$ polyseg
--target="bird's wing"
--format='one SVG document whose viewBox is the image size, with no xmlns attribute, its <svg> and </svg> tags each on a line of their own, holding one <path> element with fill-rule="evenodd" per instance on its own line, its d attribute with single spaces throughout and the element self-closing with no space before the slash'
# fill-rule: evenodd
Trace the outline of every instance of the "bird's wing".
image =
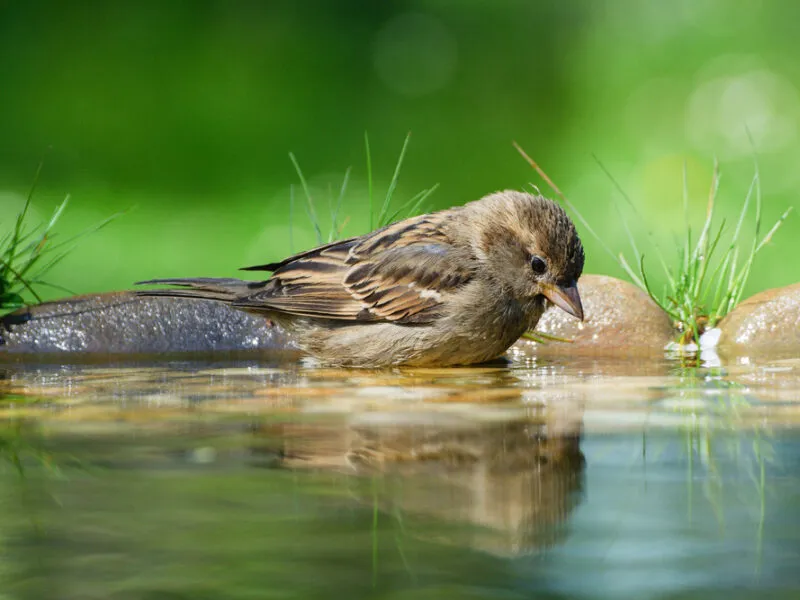
<svg viewBox="0 0 800 600">
<path fill-rule="evenodd" d="M 252 310 L 274 310 L 297 315 L 362 322 L 386 321 L 410 324 L 419 324 L 432 321 L 439 315 L 448 295 L 471 280 L 473 265 L 453 247 L 442 229 L 442 215 L 433 213 L 395 223 L 364 237 L 345 240 L 294 256 L 280 263 L 273 264 L 274 272 L 267 285 L 260 291 L 237 300 L 233 305 Z"/>
</svg>

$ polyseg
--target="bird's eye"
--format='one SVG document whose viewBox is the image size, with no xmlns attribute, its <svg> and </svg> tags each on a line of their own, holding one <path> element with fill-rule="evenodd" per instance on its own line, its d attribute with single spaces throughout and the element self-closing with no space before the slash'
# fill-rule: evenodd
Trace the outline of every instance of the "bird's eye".
<svg viewBox="0 0 800 600">
<path fill-rule="evenodd" d="M 535 255 L 531 257 L 530 262 L 532 270 L 535 274 L 540 275 L 544 273 L 547 269 L 547 264 L 545 260 L 539 256 Z"/>
</svg>

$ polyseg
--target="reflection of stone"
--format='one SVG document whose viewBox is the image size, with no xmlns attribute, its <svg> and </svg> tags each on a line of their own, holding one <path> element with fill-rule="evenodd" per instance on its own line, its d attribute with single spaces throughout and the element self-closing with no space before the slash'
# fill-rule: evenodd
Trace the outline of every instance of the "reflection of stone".
<svg viewBox="0 0 800 600">
<path fill-rule="evenodd" d="M 424 525 L 425 520 L 448 524 L 447 533 L 435 535 L 437 541 L 465 545 L 501 555 L 520 555 L 555 544 L 564 536 L 566 519 L 580 500 L 584 460 L 579 448 L 580 417 L 570 419 L 571 429 L 565 431 L 563 422 L 555 425 L 559 432 L 552 434 L 553 424 L 535 414 L 520 418 L 476 420 L 443 413 L 362 413 L 345 428 L 334 431 L 300 425 L 286 429 L 285 465 L 293 467 L 332 468 L 380 478 L 378 503 L 385 512 L 401 511 L 407 533 L 420 537 L 428 537 L 434 528 Z M 364 496 L 361 500 L 370 504 L 375 498 Z"/>
<path fill-rule="evenodd" d="M 719 323 L 721 333 L 718 349 L 719 354 L 726 356 L 756 356 L 761 357 L 796 356 L 800 355 L 800 283 L 763 291 L 743 301 Z"/>
<path fill-rule="evenodd" d="M 553 340 L 543 344 L 523 339 L 519 340 L 511 349 L 511 354 L 554 355 L 560 354 L 609 356 L 616 355 L 662 355 L 666 344 L 674 338 L 675 331 L 668 315 L 642 290 L 633 284 L 616 278 L 598 275 L 585 275 L 580 278 L 578 285 L 584 308 L 585 321 L 581 322 L 559 309 L 551 308 L 544 314 L 535 331 L 572 340 L 572 344 Z"/>
<path fill-rule="evenodd" d="M 200 300 L 150 297 L 137 297 L 127 291 L 104 294 L 79 296 L 26 308 L 3 318 L 0 327 L 0 351 L 15 353 L 61 353 L 65 352 L 106 354 L 125 353 L 201 352 L 270 349 L 291 350 L 291 343 L 282 331 L 269 325 L 266 320 L 226 306 L 220 303 Z"/>
</svg>

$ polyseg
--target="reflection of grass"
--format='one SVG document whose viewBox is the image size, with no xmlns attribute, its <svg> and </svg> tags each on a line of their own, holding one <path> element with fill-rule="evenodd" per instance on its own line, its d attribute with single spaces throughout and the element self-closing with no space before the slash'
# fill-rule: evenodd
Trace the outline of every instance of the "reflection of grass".
<svg viewBox="0 0 800 600">
<path fill-rule="evenodd" d="M 425 201 L 437 189 L 438 184 L 419 192 L 398 207 L 393 207 L 392 203 L 399 179 L 401 169 L 410 140 L 410 133 L 406 136 L 390 182 L 377 214 L 375 214 L 376 205 L 373 193 L 373 181 L 372 162 L 368 137 L 365 132 L 366 171 L 369 206 L 369 228 L 382 227 L 395 221 L 417 214 Z M 290 152 L 289 156 L 298 175 L 306 200 L 305 207 L 306 215 L 314 228 L 318 245 L 341 238 L 348 219 L 339 220 L 343 201 L 346 195 L 351 173 L 351 166 L 346 170 L 338 193 L 335 199 L 332 190 L 328 189 L 328 213 L 330 223 L 327 236 L 323 234 L 323 228 L 311 190 L 294 154 Z M 290 231 L 294 201 L 294 190 L 290 187 Z"/>
<path fill-rule="evenodd" d="M 379 518 L 381 514 L 381 497 L 387 494 L 383 486 L 384 478 L 374 473 L 369 479 L 371 483 L 370 491 L 372 502 L 371 538 L 372 550 L 372 586 L 374 590 L 377 586 L 380 572 L 379 565 L 380 535 Z M 406 534 L 404 527 L 402 515 L 398 508 L 394 508 L 391 512 L 387 512 L 384 516 L 389 516 L 390 526 L 386 527 L 386 519 L 383 519 L 384 523 L 383 527 L 393 533 L 395 549 L 403 567 L 413 583 L 417 579 L 409 563 L 404 550 L 404 538 Z"/>
<path fill-rule="evenodd" d="M 27 219 L 34 191 L 42 168 L 40 164 L 26 200 L 11 229 L 0 241 L 0 315 L 16 310 L 32 299 L 41 303 L 41 298 L 37 292 L 36 287 L 47 286 L 70 292 L 44 279 L 48 271 L 61 261 L 72 249 L 74 241 L 86 234 L 98 230 L 119 215 L 110 217 L 79 235 L 57 243 L 52 243 L 55 236 L 54 229 L 69 202 L 69 195 L 59 204 L 48 222 L 32 227 L 28 227 Z"/>
<path fill-rule="evenodd" d="M 10 466 L 21 478 L 26 479 L 26 465 L 40 465 L 52 476 L 58 477 L 62 475 L 60 465 L 67 463 L 76 465 L 80 462 L 70 456 L 59 454 L 58 458 L 45 448 L 44 440 L 35 417 L 29 418 L 15 417 L 0 419 L 0 464 Z M 45 400 L 39 396 L 22 393 L 17 393 L 0 390 L 0 400 L 3 404 L 13 406 L 20 410 L 37 405 Z"/>
<path fill-rule="evenodd" d="M 723 499 L 725 492 L 721 463 L 726 459 L 734 463 L 752 482 L 757 500 L 756 554 L 759 568 L 763 542 L 763 532 L 766 513 L 766 464 L 775 457 L 768 439 L 769 432 L 758 424 L 752 425 L 745 422 L 743 413 L 752 409 L 752 405 L 738 387 L 730 383 L 725 394 L 716 395 L 716 402 L 711 405 L 705 418 L 698 419 L 694 411 L 686 412 L 685 436 L 687 457 L 689 461 L 687 476 L 690 511 L 693 485 L 693 470 L 695 457 L 707 473 L 703 483 L 703 493 L 713 509 L 720 527 L 724 529 Z M 743 429 L 751 434 L 745 437 L 739 434 Z"/>
<path fill-rule="evenodd" d="M 56 476 L 60 474 L 58 466 L 50 453 L 46 451 L 38 444 L 31 441 L 35 434 L 33 428 L 22 419 L 15 419 L 0 425 L 0 457 L 17 472 L 22 479 L 26 476 L 25 461 L 31 459 L 40 464 L 48 471 Z"/>
<path fill-rule="evenodd" d="M 662 294 L 656 293 L 646 273 L 643 255 L 622 212 L 617 208 L 633 252 L 633 264 L 621 253 L 615 254 L 595 232 L 574 206 L 536 163 L 515 143 L 516 149 L 575 214 L 587 230 L 620 265 L 635 284 L 644 290 L 674 321 L 681 334 L 680 341 L 685 344 L 691 342 L 699 343 L 699 338 L 705 330 L 715 327 L 719 320 L 734 308 L 740 300 L 756 255 L 770 240 L 792 209 L 787 210 L 763 237 L 759 238 L 762 228 L 762 202 L 758 164 L 732 235 L 728 241 L 724 243 L 725 220 L 718 227 L 714 225 L 715 202 L 719 185 L 719 169 L 716 163 L 707 204 L 706 217 L 697 239 L 693 242 L 693 231 L 688 219 L 688 195 L 684 168 L 683 206 L 685 218 L 685 238 L 679 247 L 676 266 L 670 268 L 652 234 L 648 234 L 668 282 Z M 745 244 L 742 240 L 742 228 L 751 204 L 756 208 L 753 219 L 755 233 L 751 243 Z M 601 164 L 602 168 L 629 206 L 640 217 L 632 201 L 613 177 Z"/>
<path fill-rule="evenodd" d="M 766 513 L 766 465 L 775 457 L 769 440 L 770 432 L 758 422 L 753 423 L 753 406 L 741 385 L 721 379 L 721 374 L 715 369 L 699 369 L 695 367 L 680 367 L 682 382 L 676 389 L 680 404 L 670 410 L 683 418 L 679 429 L 683 437 L 683 447 L 686 458 L 686 482 L 688 519 L 691 524 L 693 516 L 695 482 L 698 476 L 702 476 L 702 492 L 712 509 L 721 530 L 725 527 L 724 501 L 726 492 L 723 466 L 726 462 L 732 464 L 752 482 L 757 506 L 756 553 L 760 562 Z M 643 458 L 647 456 L 647 427 L 643 432 Z M 744 491 L 736 477 L 731 484 Z M 710 388 L 704 388 L 705 381 L 714 382 Z"/>
</svg>

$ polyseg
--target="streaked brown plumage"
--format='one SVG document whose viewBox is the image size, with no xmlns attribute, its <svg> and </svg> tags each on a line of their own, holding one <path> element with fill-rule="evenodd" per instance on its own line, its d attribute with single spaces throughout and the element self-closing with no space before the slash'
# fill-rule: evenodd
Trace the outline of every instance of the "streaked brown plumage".
<svg viewBox="0 0 800 600">
<path fill-rule="evenodd" d="M 582 320 L 583 316 L 576 283 L 583 269 L 584 250 L 572 222 L 560 206 L 544 197 L 504 190 L 463 206 L 400 221 L 365 235 L 335 242 L 290 257 L 282 261 L 244 269 L 274 273 L 264 282 L 213 278 L 152 280 L 139 283 L 177 285 L 188 289 L 146 290 L 141 294 L 206 298 L 226 302 L 239 309 L 267 316 L 294 334 L 301 348 L 327 363 L 349 366 L 423 365 L 434 366 L 480 363 L 500 356 L 526 329 L 534 328 L 545 308 L 546 299 Z"/>
</svg>

